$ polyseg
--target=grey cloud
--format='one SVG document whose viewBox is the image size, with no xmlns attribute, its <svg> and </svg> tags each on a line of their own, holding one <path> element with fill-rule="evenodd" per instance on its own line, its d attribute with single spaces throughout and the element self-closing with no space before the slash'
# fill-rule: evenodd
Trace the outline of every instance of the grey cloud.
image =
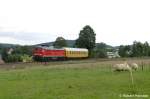
<svg viewBox="0 0 150 99">
<path fill-rule="evenodd" d="M 0 37 L 8 37 L 21 40 L 30 40 L 28 41 L 36 40 L 47 39 L 48 37 L 52 37 L 55 35 L 51 36 L 53 35 L 49 36 L 45 34 L 39 33 L 31 33 L 19 32 L 15 33 L 11 32 L 0 32 Z"/>
<path fill-rule="evenodd" d="M 74 35 L 69 36 L 71 35 L 65 34 L 61 35 L 63 34 L 60 34 L 56 33 L 58 34 L 47 33 L 43 33 L 29 32 L 0 32 L 0 37 L 9 38 L 7 39 L 11 38 L 9 39 L 14 39 L 15 41 L 19 41 L 16 43 L 23 44 L 20 42 L 24 42 L 24 44 L 35 44 L 49 42 L 53 41 L 59 36 L 63 36 L 65 39 L 71 38 L 70 39 L 72 38 L 70 37 Z M 10 41 L 10 43 L 15 43 L 12 41 Z"/>
<path fill-rule="evenodd" d="M 16 40 L 24 41 L 25 42 L 28 44 L 30 44 L 32 42 L 42 42 L 51 41 L 55 40 L 56 36 L 57 35 L 53 35 L 49 33 L 32 33 L 26 32 L 28 33 L 22 32 L 0 32 L 0 37 L 5 37 L 12 38 Z"/>
<path fill-rule="evenodd" d="M 14 35 L 14 33 L 12 32 L 0 32 L 0 36 L 3 37 L 8 37 L 12 35 Z"/>
</svg>

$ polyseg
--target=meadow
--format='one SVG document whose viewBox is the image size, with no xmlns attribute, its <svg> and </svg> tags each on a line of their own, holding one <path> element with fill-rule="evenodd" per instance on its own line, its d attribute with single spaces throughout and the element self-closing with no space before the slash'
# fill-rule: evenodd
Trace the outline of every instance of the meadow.
<svg viewBox="0 0 150 99">
<path fill-rule="evenodd" d="M 105 61 L 94 60 L 90 61 L 74 61 L 49 63 L 45 65 L 43 64 L 22 64 L 14 64 L 12 67 L 12 64 L 7 67 L 6 65 L 5 68 L 0 68 L 0 99 L 118 99 L 123 98 L 127 99 L 129 98 L 123 96 L 128 95 L 144 95 L 139 98 L 140 99 L 149 99 L 150 97 L 150 69 L 149 60 L 143 61 L 141 61 L 140 67 L 137 71 L 133 71 L 134 84 L 131 83 L 131 80 L 130 73 L 126 71 L 122 72 L 116 72 L 112 71 L 112 65 L 116 63 L 121 63 L 124 61 L 119 61 L 115 60 L 111 61 Z M 138 97 L 139 96 L 135 96 L 131 98 L 133 99 L 137 99 Z M 140 60 L 133 60 L 136 62 L 140 62 L 138 61 Z M 16 68 L 18 67 L 24 67 L 22 68 Z"/>
</svg>

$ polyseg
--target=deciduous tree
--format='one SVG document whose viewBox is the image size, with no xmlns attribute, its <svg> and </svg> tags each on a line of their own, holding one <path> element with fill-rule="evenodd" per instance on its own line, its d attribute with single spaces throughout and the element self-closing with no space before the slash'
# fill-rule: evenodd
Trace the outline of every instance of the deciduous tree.
<svg viewBox="0 0 150 99">
<path fill-rule="evenodd" d="M 95 46 L 96 37 L 95 39 L 96 34 L 95 34 L 93 29 L 88 25 L 87 25 L 82 29 L 84 30 L 81 30 L 79 34 L 79 38 L 77 39 L 75 45 L 77 46 L 75 47 L 83 48 L 87 48 L 89 51 L 89 55 Z"/>
<path fill-rule="evenodd" d="M 65 39 L 62 37 L 57 37 L 56 40 L 53 45 L 56 49 L 57 48 L 67 47 L 67 43 Z"/>
</svg>

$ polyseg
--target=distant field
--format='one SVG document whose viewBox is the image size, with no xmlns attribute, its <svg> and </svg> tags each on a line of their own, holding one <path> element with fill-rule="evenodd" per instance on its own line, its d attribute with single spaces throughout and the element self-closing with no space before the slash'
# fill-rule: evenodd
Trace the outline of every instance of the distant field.
<svg viewBox="0 0 150 99">
<path fill-rule="evenodd" d="M 120 96 L 132 94 L 133 95 L 148 95 L 147 99 L 149 99 L 150 97 L 150 66 L 149 61 L 148 59 L 144 60 L 137 60 L 137 59 L 132 61 L 138 62 L 141 66 L 138 71 L 134 71 L 133 73 L 134 81 L 134 85 L 131 84 L 131 81 L 129 72 L 113 72 L 111 66 L 116 63 L 121 63 L 124 61 L 116 60 L 111 61 L 97 60 L 89 60 L 77 61 L 57 62 L 49 63 L 45 65 L 39 63 L 33 64 L 9 64 L 1 66 L 0 73 L 0 99 L 118 99 L 122 98 Z M 132 60 L 127 60 L 131 62 Z M 137 99 L 137 97 L 133 98 Z"/>
</svg>

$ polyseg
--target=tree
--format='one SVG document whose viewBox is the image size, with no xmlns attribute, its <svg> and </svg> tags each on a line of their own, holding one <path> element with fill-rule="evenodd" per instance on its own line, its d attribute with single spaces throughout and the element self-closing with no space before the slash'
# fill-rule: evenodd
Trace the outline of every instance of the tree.
<svg viewBox="0 0 150 99">
<path fill-rule="evenodd" d="M 96 49 L 106 49 L 107 47 L 107 45 L 106 44 L 102 42 L 103 43 L 99 43 L 96 45 Z"/>
<path fill-rule="evenodd" d="M 144 56 L 143 53 L 143 44 L 140 42 L 134 41 L 132 47 L 132 56 L 135 57 L 140 57 Z"/>
<path fill-rule="evenodd" d="M 106 58 L 107 56 L 107 45 L 106 44 L 102 42 L 103 43 L 98 43 L 94 49 L 94 55 L 95 53 L 94 57 L 102 58 Z"/>
<path fill-rule="evenodd" d="M 126 46 L 121 45 L 119 48 L 119 55 L 122 57 L 130 57 L 132 52 L 131 51 L 131 46 L 130 45 L 126 45 Z"/>
<path fill-rule="evenodd" d="M 104 49 L 98 49 L 93 52 L 95 52 L 94 55 L 95 53 L 94 57 L 99 58 L 106 58 L 107 56 L 107 51 Z"/>
<path fill-rule="evenodd" d="M 4 48 L 2 51 L 2 59 L 6 62 L 21 62 L 21 55 L 19 54 L 8 54 L 8 52 L 9 48 Z"/>
<path fill-rule="evenodd" d="M 87 48 L 89 51 L 89 55 L 90 55 L 92 51 L 95 46 L 96 37 L 95 39 L 96 34 L 95 34 L 93 29 L 88 25 L 87 25 L 83 28 L 84 29 L 80 31 L 79 36 L 80 37 L 76 40 L 76 44 L 75 42 L 76 47 L 83 48 Z"/>
<path fill-rule="evenodd" d="M 7 51 L 8 49 L 7 48 L 3 48 L 1 54 L 2 54 L 2 58 L 6 63 L 8 56 Z"/>
<path fill-rule="evenodd" d="M 122 46 L 120 46 L 119 49 L 119 55 L 123 57 L 137 57 L 150 56 L 150 47 L 148 43 L 148 42 L 143 43 L 135 41 L 134 41 L 132 45 L 128 46 L 130 45 Z"/>
<path fill-rule="evenodd" d="M 57 37 L 56 40 L 53 45 L 56 49 L 57 48 L 67 47 L 67 43 L 65 39 L 62 37 Z"/>
<path fill-rule="evenodd" d="M 21 62 L 22 61 L 21 56 L 20 54 L 11 54 L 9 55 L 8 55 L 6 63 L 7 62 Z"/>
<path fill-rule="evenodd" d="M 20 55 L 28 54 L 26 55 L 32 56 L 32 52 L 33 48 L 32 46 L 16 46 L 18 47 L 14 48 L 14 50 L 12 54 L 22 54 Z"/>
<path fill-rule="evenodd" d="M 143 45 L 143 55 L 145 56 L 149 56 L 150 49 L 149 46 L 148 42 L 145 42 Z"/>
</svg>

